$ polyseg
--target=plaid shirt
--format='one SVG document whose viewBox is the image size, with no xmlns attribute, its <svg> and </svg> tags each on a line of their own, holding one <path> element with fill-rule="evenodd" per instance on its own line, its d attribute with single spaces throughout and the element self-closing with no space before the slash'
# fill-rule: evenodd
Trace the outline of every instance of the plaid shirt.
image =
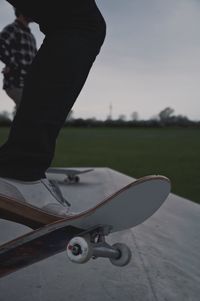
<svg viewBox="0 0 200 301">
<path fill-rule="evenodd" d="M 24 79 L 26 75 L 28 68 L 37 52 L 36 41 L 29 27 L 24 26 L 20 21 L 16 20 L 11 24 L 7 25 L 0 33 L 0 60 L 4 63 L 7 68 L 9 68 L 9 72 L 5 72 L 5 68 L 2 72 L 4 76 L 3 83 L 3 89 L 6 89 L 14 87 L 19 88 L 23 88 L 24 84 Z"/>
</svg>

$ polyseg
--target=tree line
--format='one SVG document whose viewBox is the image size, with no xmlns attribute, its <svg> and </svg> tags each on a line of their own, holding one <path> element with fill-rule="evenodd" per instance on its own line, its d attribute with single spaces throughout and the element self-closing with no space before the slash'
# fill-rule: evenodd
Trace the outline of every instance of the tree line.
<svg viewBox="0 0 200 301">
<path fill-rule="evenodd" d="M 160 111 L 158 115 L 147 120 L 143 120 L 139 119 L 139 114 L 136 112 L 132 112 L 130 120 L 126 120 L 126 115 L 122 114 L 119 115 L 118 119 L 112 119 L 110 114 L 106 120 L 98 120 L 95 118 L 90 118 L 86 119 L 80 118 L 73 118 L 73 112 L 70 113 L 66 121 L 65 126 L 82 127 L 163 127 L 168 126 L 191 127 L 200 127 L 200 121 L 196 121 L 190 120 L 187 116 L 181 115 L 176 115 L 173 108 L 167 107 L 161 111 Z"/>
<path fill-rule="evenodd" d="M 119 115 L 118 119 L 113 119 L 109 116 L 104 120 L 99 120 L 95 118 L 73 118 L 73 111 L 70 112 L 65 122 L 64 126 L 67 127 L 164 127 L 168 126 L 191 127 L 200 127 L 200 121 L 191 120 L 186 116 L 181 115 L 177 115 L 174 113 L 174 109 L 170 108 L 171 107 L 167 107 L 161 111 L 160 111 L 158 115 L 147 120 L 143 120 L 139 119 L 139 114 L 136 112 L 132 112 L 130 120 L 126 120 L 126 115 L 122 114 Z M 12 122 L 13 118 L 13 114 L 9 114 L 6 110 L 0 113 L 0 126 L 10 126 Z"/>
</svg>

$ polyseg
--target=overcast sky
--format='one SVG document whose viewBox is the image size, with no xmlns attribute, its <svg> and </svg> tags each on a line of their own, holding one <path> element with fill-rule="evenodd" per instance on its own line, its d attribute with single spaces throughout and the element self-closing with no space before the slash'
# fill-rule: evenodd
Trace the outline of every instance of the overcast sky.
<svg viewBox="0 0 200 301">
<path fill-rule="evenodd" d="M 121 114 L 125 114 L 129 119 L 132 112 L 137 111 L 141 119 L 146 119 L 156 115 L 163 109 L 168 106 L 172 107 L 177 115 L 180 114 L 185 115 L 194 120 L 200 120 L 200 0 L 98 0 L 97 2 L 107 23 L 107 36 L 101 52 L 96 61 L 85 85 L 73 108 L 75 117 L 95 117 L 101 119 L 105 119 L 109 113 L 109 108 L 112 104 L 112 117 L 116 118 Z M 13 20 L 14 16 L 12 8 L 5 0 L 0 0 L 0 29 Z M 5 110 L 12 111 L 13 107 L 12 102 L 0 88 L 0 111 Z M 31 25 L 32 32 L 35 34 L 39 48 L 43 38 L 37 25 Z M 2 78 L 0 74 L 0 81 L 2 86 Z M 0 69 L 4 65 L 0 63 Z"/>
</svg>

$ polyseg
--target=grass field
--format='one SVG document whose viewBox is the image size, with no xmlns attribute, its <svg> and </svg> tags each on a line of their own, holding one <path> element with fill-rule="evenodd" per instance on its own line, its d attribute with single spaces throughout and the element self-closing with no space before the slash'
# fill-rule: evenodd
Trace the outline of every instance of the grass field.
<svg viewBox="0 0 200 301">
<path fill-rule="evenodd" d="M 189 129 L 182 128 L 170 129 L 172 128 L 154 129 L 150 128 L 140 129 L 100 128 L 64 128 L 61 131 L 57 141 L 57 145 L 55 157 L 52 166 L 95 167 L 109 167 L 136 178 L 151 174 L 162 174 L 170 178 L 172 182 L 172 192 L 189 199 L 200 204 L 200 129 L 188 128 Z M 8 129 L 0 128 L 0 142 L 4 141 L 8 131 Z"/>
</svg>

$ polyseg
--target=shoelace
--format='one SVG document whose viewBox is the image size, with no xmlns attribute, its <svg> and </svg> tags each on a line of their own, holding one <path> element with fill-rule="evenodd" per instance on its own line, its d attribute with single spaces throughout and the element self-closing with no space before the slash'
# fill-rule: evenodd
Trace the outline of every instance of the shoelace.
<svg viewBox="0 0 200 301">
<path fill-rule="evenodd" d="M 59 186 L 55 180 L 49 180 L 49 183 L 50 187 L 53 191 L 57 197 L 56 198 L 58 201 L 59 202 L 62 204 L 67 205 L 69 207 L 72 205 L 65 199 Z"/>
</svg>

